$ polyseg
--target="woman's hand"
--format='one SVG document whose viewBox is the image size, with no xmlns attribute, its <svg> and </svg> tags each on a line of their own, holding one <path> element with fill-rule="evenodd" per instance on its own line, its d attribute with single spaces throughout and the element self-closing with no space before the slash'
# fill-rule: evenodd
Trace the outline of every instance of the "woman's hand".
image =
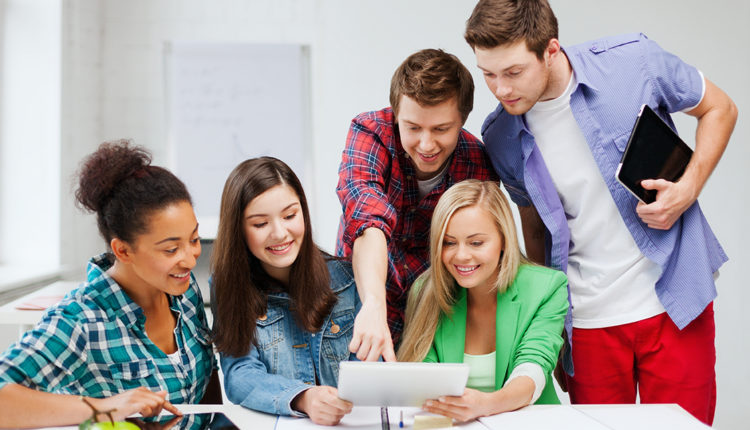
<svg viewBox="0 0 750 430">
<path fill-rule="evenodd" d="M 472 420 L 476 418 L 493 414 L 492 401 L 492 393 L 485 393 L 474 389 L 466 388 L 462 396 L 444 396 L 434 400 L 427 400 L 423 406 L 425 411 L 441 415 L 452 418 L 460 422 L 464 422 Z"/>
<path fill-rule="evenodd" d="M 338 424 L 344 416 L 352 411 L 352 403 L 341 399 L 338 396 L 336 388 L 328 386 L 315 386 L 306 390 L 297 396 L 292 402 L 292 408 L 308 415 L 315 424 L 332 426 Z"/>
<path fill-rule="evenodd" d="M 499 390 L 489 393 L 482 392 L 471 388 L 466 388 L 462 396 L 443 396 L 436 400 L 427 400 L 423 406 L 425 411 L 450 417 L 462 423 L 479 417 L 492 415 L 521 408 L 530 404 L 535 388 L 535 384 L 532 378 L 528 376 L 519 376 L 510 380 Z"/>
<path fill-rule="evenodd" d="M 164 409 L 175 415 L 183 415 L 180 411 L 166 399 L 167 391 L 153 392 L 144 387 L 140 387 L 109 397 L 100 399 L 86 398 L 100 413 L 97 417 L 98 421 L 103 421 L 109 418 L 102 415 L 108 411 L 111 411 L 112 419 L 116 421 L 120 421 L 131 415 L 138 413 L 145 417 L 156 416 Z"/>
</svg>

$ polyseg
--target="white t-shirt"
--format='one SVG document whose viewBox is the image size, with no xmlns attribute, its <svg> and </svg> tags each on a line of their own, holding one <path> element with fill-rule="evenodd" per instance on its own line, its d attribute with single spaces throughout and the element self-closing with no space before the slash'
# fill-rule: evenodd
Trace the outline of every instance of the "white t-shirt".
<svg viewBox="0 0 750 430">
<path fill-rule="evenodd" d="M 443 166 L 439 173 L 434 176 L 434 177 L 427 180 L 418 180 L 419 196 L 420 200 L 432 191 L 436 186 L 440 184 L 447 171 L 448 167 L 450 163 L 450 158 L 447 163 Z"/>
<path fill-rule="evenodd" d="M 574 74 L 565 92 L 556 99 L 537 103 L 525 116 L 526 122 L 536 141 L 563 205 L 571 237 L 567 270 L 571 291 L 573 326 L 580 328 L 600 328 L 640 321 L 665 311 L 655 292 L 655 285 L 661 275 L 661 267 L 646 258 L 636 245 L 618 210 L 571 110 L 570 97 L 576 85 Z"/>
</svg>

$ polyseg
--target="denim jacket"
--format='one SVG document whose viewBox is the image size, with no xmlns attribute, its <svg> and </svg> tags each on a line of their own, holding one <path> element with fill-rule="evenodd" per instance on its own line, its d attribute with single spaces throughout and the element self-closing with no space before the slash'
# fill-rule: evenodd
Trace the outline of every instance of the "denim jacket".
<svg viewBox="0 0 750 430">
<path fill-rule="evenodd" d="M 268 294 L 267 314 L 256 320 L 257 346 L 251 345 L 249 353 L 245 356 L 237 357 L 220 354 L 221 367 L 225 376 L 224 383 L 227 396 L 230 401 L 248 408 L 273 414 L 303 416 L 300 412 L 292 410 L 291 402 L 298 394 L 316 384 L 321 385 L 337 386 L 339 362 L 357 358 L 347 350 L 352 337 L 354 320 L 361 306 L 350 263 L 332 259 L 327 262 L 332 290 L 337 296 L 338 300 L 319 332 L 311 333 L 298 326 L 289 308 L 290 300 L 286 293 Z"/>
</svg>

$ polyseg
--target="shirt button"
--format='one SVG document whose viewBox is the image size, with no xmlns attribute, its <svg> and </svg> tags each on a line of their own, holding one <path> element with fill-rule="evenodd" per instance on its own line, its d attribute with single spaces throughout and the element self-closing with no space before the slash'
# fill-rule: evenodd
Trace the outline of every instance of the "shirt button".
<svg viewBox="0 0 750 430">
<path fill-rule="evenodd" d="M 258 319 L 262 321 L 265 321 L 267 319 L 267 315 L 263 315 L 258 318 Z"/>
<path fill-rule="evenodd" d="M 340 326 L 332 322 L 331 333 L 336 334 L 340 331 Z"/>
<path fill-rule="evenodd" d="M 405 270 L 408 270 L 408 265 L 406 264 L 404 264 L 403 267 Z"/>
<path fill-rule="evenodd" d="M 407 180 L 411 180 L 412 178 L 412 176 L 411 175 L 407 175 L 406 178 Z"/>
</svg>

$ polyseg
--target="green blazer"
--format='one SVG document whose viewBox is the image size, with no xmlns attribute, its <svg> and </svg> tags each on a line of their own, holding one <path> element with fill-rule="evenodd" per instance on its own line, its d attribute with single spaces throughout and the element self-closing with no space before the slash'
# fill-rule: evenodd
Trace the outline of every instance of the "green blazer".
<svg viewBox="0 0 750 430">
<path fill-rule="evenodd" d="M 563 340 L 561 335 L 568 307 L 567 292 L 567 278 L 562 272 L 539 266 L 521 265 L 515 279 L 505 292 L 497 295 L 496 338 L 496 373 L 495 390 L 500 389 L 514 368 L 521 363 L 532 362 L 541 366 L 546 375 L 546 384 L 536 404 L 560 404 L 553 385 L 551 373 L 557 362 L 558 356 Z M 457 286 L 457 299 L 452 309 L 452 315 L 442 315 L 436 331 L 432 346 L 424 361 L 462 363 L 464 357 L 467 303 L 466 289 Z"/>
</svg>

